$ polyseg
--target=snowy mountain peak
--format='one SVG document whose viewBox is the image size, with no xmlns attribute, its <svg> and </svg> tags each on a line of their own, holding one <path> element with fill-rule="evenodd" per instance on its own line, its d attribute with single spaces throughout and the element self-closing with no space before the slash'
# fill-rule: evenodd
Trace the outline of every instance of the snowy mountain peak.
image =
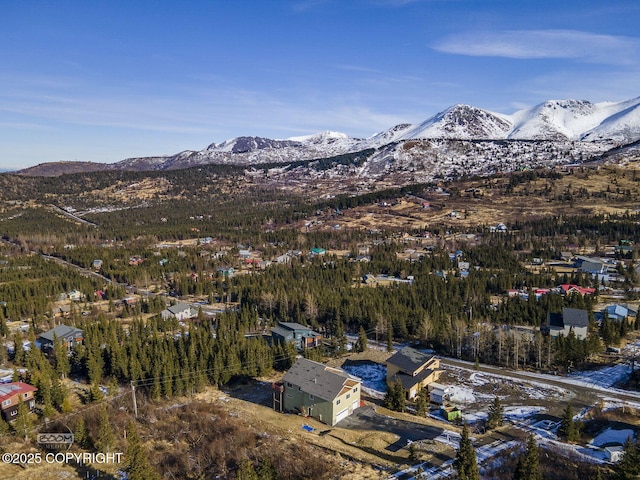
<svg viewBox="0 0 640 480">
<path fill-rule="evenodd" d="M 173 155 L 129 159 L 113 164 L 111 168 L 138 170 L 160 170 L 184 168 L 211 163 L 245 165 L 279 163 L 319 159 L 371 149 L 379 150 L 369 160 L 380 169 L 390 159 L 405 161 L 414 155 L 421 160 L 430 158 L 432 148 L 451 149 L 452 155 L 445 163 L 452 166 L 468 147 L 469 140 L 487 145 L 494 144 L 496 140 L 534 140 L 544 144 L 582 142 L 580 150 L 602 153 L 603 149 L 640 141 L 640 97 L 625 101 L 596 103 L 583 100 L 550 100 L 509 115 L 501 114 L 464 104 L 456 104 L 418 124 L 400 124 L 365 139 L 354 138 L 336 131 L 327 131 L 280 140 L 251 136 L 243 136 L 212 144 L 200 151 L 186 151 Z M 408 146 L 404 141 L 421 139 L 433 140 L 429 142 L 410 142 Z M 462 145 L 466 145 L 461 151 L 455 150 Z"/>
<path fill-rule="evenodd" d="M 325 131 L 309 135 L 292 137 L 288 138 L 289 141 L 294 141 L 304 143 L 320 143 L 333 142 L 341 140 L 348 140 L 349 136 L 343 133 L 334 131 Z"/>
<path fill-rule="evenodd" d="M 511 127 L 508 117 L 472 106 L 461 104 L 457 104 L 431 117 L 419 125 L 407 131 L 404 137 L 405 139 L 428 138 L 473 139 L 499 139 L 504 137 Z"/>
<path fill-rule="evenodd" d="M 640 96 L 632 101 L 628 102 L 620 102 L 624 108 L 618 112 L 611 115 L 605 119 L 597 126 L 582 135 L 580 139 L 589 141 L 611 139 L 620 143 L 629 143 L 635 139 L 640 139 Z"/>
<path fill-rule="evenodd" d="M 621 140 L 625 139 L 629 141 L 637 140 L 637 135 L 630 134 L 629 130 L 615 122 L 610 124 L 611 119 L 625 109 L 637 107 L 640 99 L 636 99 L 635 103 L 631 101 L 621 102 L 607 102 L 595 104 L 584 100 L 551 100 L 515 113 L 511 116 L 514 126 L 507 138 L 516 139 L 577 140 L 586 136 L 588 132 L 594 132 L 590 139 L 605 138 L 601 135 L 593 131 L 603 123 L 609 123 L 608 131 L 612 136 L 607 138 L 617 137 Z"/>
</svg>

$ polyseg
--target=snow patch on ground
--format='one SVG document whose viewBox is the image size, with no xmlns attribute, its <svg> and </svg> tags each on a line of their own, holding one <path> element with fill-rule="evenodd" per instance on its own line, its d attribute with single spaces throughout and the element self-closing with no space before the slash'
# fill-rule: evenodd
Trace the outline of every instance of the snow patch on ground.
<svg viewBox="0 0 640 480">
<path fill-rule="evenodd" d="M 469 378 L 469 381 L 472 385 L 477 386 L 481 386 L 491 382 L 490 381 L 490 380 L 486 378 L 487 377 L 482 374 L 473 372 Z"/>
<path fill-rule="evenodd" d="M 373 363 L 360 363 L 358 364 L 346 364 L 342 366 L 343 370 L 350 374 L 360 378 L 362 380 L 363 390 L 368 393 L 371 393 L 373 397 L 378 397 L 381 393 L 383 397 L 387 389 L 386 380 L 386 366 L 381 364 Z"/>
<path fill-rule="evenodd" d="M 591 445 L 598 447 L 602 447 L 615 444 L 620 445 L 624 445 L 629 437 L 633 438 L 635 432 L 631 429 L 620 429 L 620 430 L 609 428 L 601 433 L 592 440 Z"/>
<path fill-rule="evenodd" d="M 472 403 L 476 401 L 476 398 L 474 394 L 472 389 L 461 386 L 456 386 L 452 385 L 451 387 L 450 401 L 454 403 Z"/>
<path fill-rule="evenodd" d="M 627 364 L 619 364 L 590 371 L 582 371 L 573 373 L 569 375 L 569 379 L 574 379 L 583 382 L 589 386 L 597 386 L 605 388 L 611 387 L 629 377 L 631 373 L 631 367 Z"/>
<path fill-rule="evenodd" d="M 541 406 L 512 406 L 504 408 L 504 416 L 506 420 L 513 421 L 520 421 L 531 417 L 538 414 L 545 412 L 547 409 Z"/>
</svg>

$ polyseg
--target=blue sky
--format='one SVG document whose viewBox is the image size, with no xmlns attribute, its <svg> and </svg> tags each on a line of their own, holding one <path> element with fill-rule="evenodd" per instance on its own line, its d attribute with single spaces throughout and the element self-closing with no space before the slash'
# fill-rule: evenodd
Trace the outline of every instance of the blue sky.
<svg viewBox="0 0 640 480">
<path fill-rule="evenodd" d="M 246 0 L 135 1 L 103 0 L 1 0 L 0 17 L 0 169 L 16 169 L 44 162 L 67 160 L 113 162 L 129 157 L 178 153 L 186 149 L 199 149 L 243 134 L 282 139 L 331 129 L 364 138 L 402 122 L 417 123 L 458 102 L 506 114 L 551 99 L 579 98 L 596 102 L 630 99 L 640 95 L 640 2 L 636 0 Z"/>
</svg>

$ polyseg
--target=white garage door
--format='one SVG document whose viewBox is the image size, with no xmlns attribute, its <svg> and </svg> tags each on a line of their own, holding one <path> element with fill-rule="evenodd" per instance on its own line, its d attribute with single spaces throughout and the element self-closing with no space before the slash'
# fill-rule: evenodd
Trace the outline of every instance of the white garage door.
<svg viewBox="0 0 640 480">
<path fill-rule="evenodd" d="M 336 423 L 342 420 L 348 416 L 349 415 L 349 411 L 348 408 L 338 412 L 338 414 L 336 416 Z"/>
</svg>

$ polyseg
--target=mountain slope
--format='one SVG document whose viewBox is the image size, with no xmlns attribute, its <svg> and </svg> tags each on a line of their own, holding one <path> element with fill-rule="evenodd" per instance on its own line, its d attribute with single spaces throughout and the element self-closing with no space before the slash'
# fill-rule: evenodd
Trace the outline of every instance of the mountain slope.
<svg viewBox="0 0 640 480">
<path fill-rule="evenodd" d="M 468 105 L 457 104 L 417 124 L 400 124 L 365 139 L 352 138 L 342 133 L 330 131 L 280 140 L 251 136 L 243 136 L 212 144 L 200 151 L 184 151 L 174 155 L 134 158 L 130 158 L 114 164 L 104 165 L 101 169 L 138 170 L 172 170 L 213 163 L 218 164 L 252 165 L 272 163 L 285 163 L 326 158 L 373 148 L 379 150 L 367 160 L 383 168 L 383 163 L 415 156 L 417 150 L 405 148 L 404 143 L 426 140 L 511 141 L 578 142 L 571 158 L 591 157 L 613 147 L 634 142 L 640 139 L 640 97 L 626 101 L 594 103 L 582 100 L 551 100 L 510 115 L 499 114 Z M 57 175 L 64 172 L 97 170 L 96 164 L 75 164 L 71 162 L 31 168 L 18 173 L 37 175 Z M 459 145 L 439 142 L 437 150 L 443 151 L 442 158 L 458 152 Z M 593 146 L 594 142 L 606 145 Z"/>
<path fill-rule="evenodd" d="M 422 123 L 406 131 L 401 139 L 432 138 L 469 139 L 504 139 L 512 125 L 509 117 L 470 106 L 458 104 L 446 110 L 431 117 Z"/>
</svg>

